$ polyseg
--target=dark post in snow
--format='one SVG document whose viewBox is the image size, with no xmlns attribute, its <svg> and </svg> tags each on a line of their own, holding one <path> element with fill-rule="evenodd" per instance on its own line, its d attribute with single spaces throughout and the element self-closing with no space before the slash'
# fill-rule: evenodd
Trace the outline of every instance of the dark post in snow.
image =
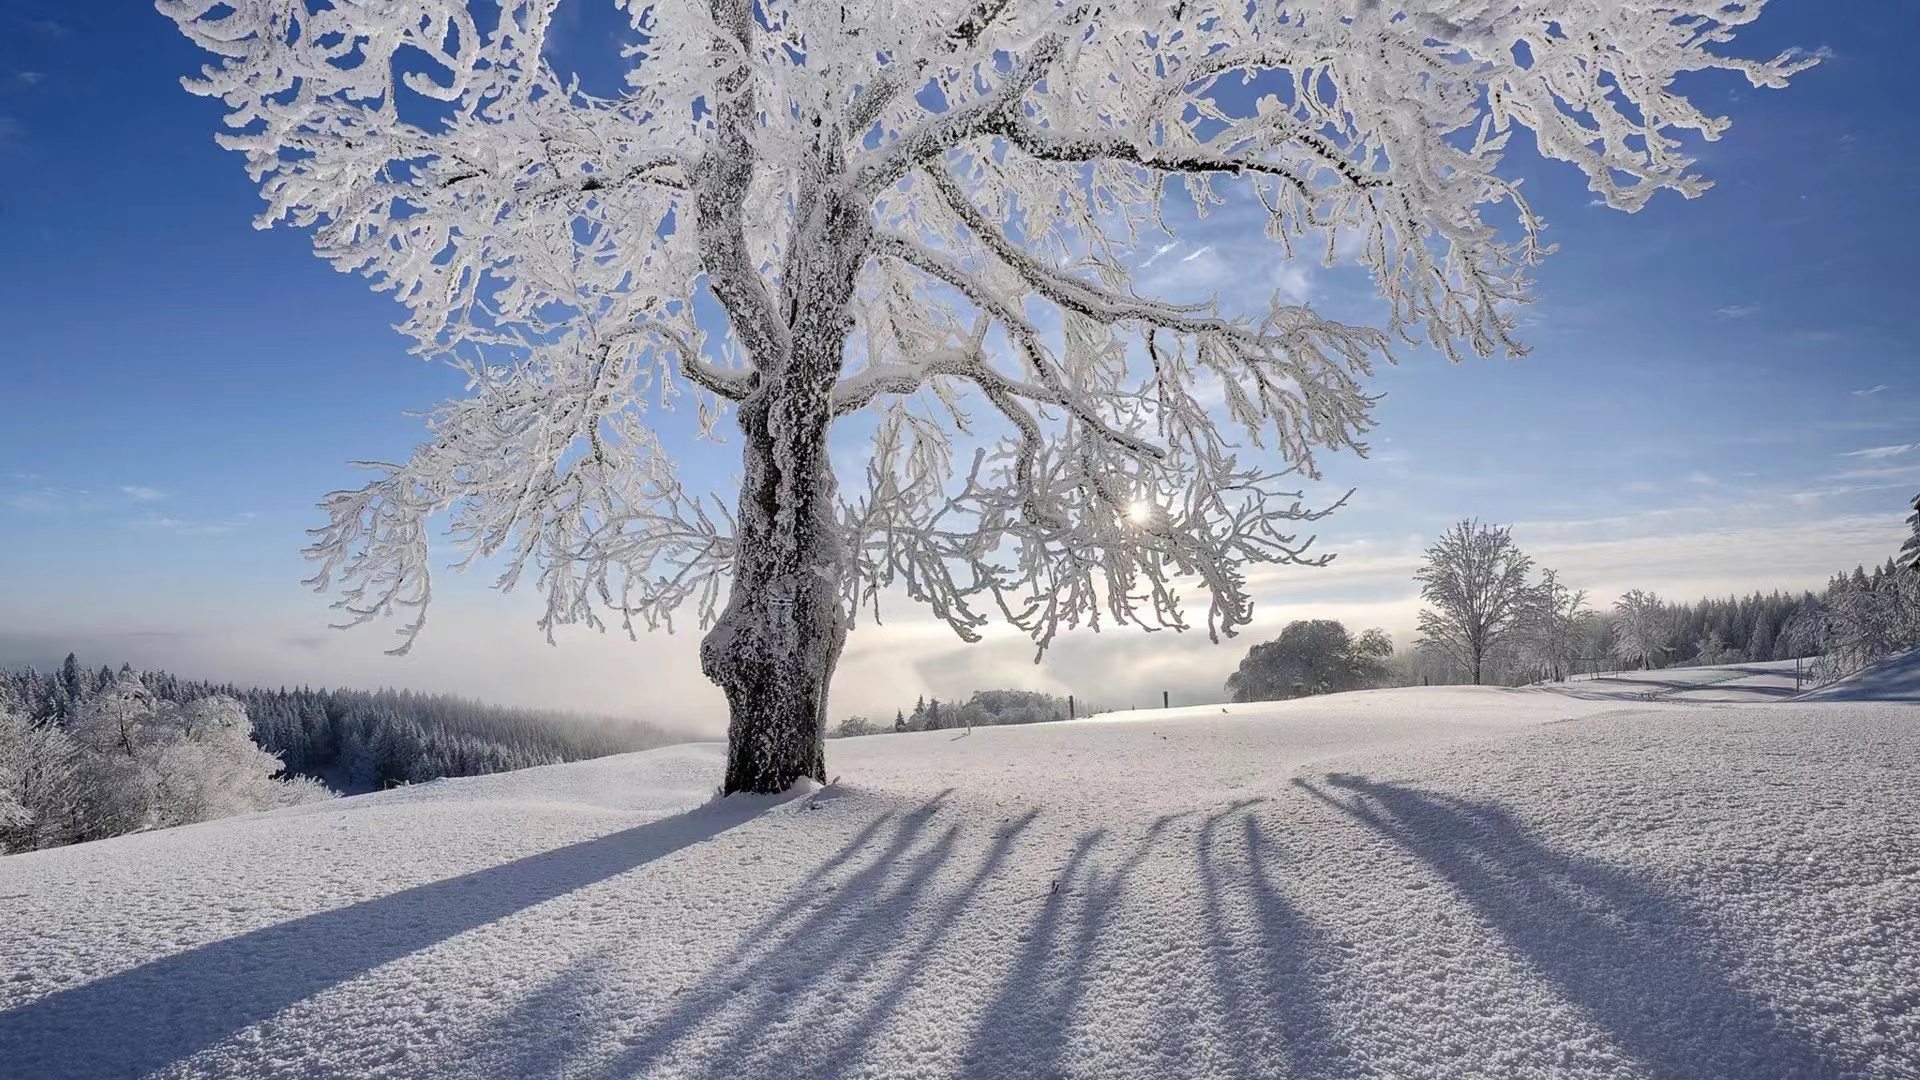
<svg viewBox="0 0 1920 1080">
<path fill-rule="evenodd" d="M 1073 695 L 1069 695 L 1067 701 L 1069 709 L 1069 720 L 1075 719 L 1075 701 Z"/>
<path fill-rule="evenodd" d="M 1169 693 L 1167 690 L 1163 690 L 1163 709 L 1170 708 L 1169 699 Z"/>
</svg>

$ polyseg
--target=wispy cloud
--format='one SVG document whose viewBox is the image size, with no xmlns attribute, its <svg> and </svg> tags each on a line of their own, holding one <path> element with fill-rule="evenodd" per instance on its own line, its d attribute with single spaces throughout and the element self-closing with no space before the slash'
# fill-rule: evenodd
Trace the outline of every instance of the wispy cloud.
<svg viewBox="0 0 1920 1080">
<path fill-rule="evenodd" d="M 1206 245 L 1181 258 L 1181 262 L 1191 262 L 1208 254 L 1213 250 L 1212 245 Z"/>
<path fill-rule="evenodd" d="M 1885 460 L 1904 455 L 1920 447 L 1920 443 L 1901 444 L 1872 447 L 1844 453 L 1839 456 L 1858 458 L 1869 460 Z"/>
<path fill-rule="evenodd" d="M 1787 57 L 1794 59 L 1815 59 L 1824 61 L 1833 59 L 1837 55 L 1834 49 L 1827 45 L 1822 45 L 1810 50 L 1796 45 L 1786 50 Z"/>
<path fill-rule="evenodd" d="M 1139 265 L 1138 269 L 1144 270 L 1150 267 L 1163 256 L 1180 246 L 1178 241 L 1171 241 L 1159 247 L 1145 260 Z"/>
<path fill-rule="evenodd" d="M 1715 310 L 1714 314 L 1723 319 L 1744 319 L 1757 313 L 1762 309 L 1757 305 L 1744 305 L 1736 304 L 1721 307 Z"/>
<path fill-rule="evenodd" d="M 136 502 L 145 502 L 158 501 L 167 498 L 167 493 L 153 487 L 141 485 L 121 486 L 121 492 Z"/>
<path fill-rule="evenodd" d="M 216 535 L 230 533 L 245 526 L 251 515 L 246 515 L 239 519 L 227 520 L 190 520 L 158 515 L 149 515 L 129 522 L 130 526 L 138 529 L 164 532 L 185 536 Z"/>
<path fill-rule="evenodd" d="M 1863 389 L 1857 389 L 1850 392 L 1854 396 L 1870 396 L 1878 394 L 1891 388 L 1885 384 L 1878 384 L 1872 387 Z"/>
<path fill-rule="evenodd" d="M 43 82 L 47 76 L 41 72 L 23 70 L 14 73 L 14 80 L 20 84 L 29 87 L 35 86 Z"/>
</svg>

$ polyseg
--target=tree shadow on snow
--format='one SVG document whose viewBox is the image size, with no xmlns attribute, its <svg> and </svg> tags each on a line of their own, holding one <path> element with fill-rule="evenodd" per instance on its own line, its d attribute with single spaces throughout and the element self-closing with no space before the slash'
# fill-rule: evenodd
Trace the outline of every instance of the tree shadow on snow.
<svg viewBox="0 0 1920 1080">
<path fill-rule="evenodd" d="M 1318 957 L 1327 944 L 1279 893 L 1274 848 L 1246 811 L 1250 803 L 1228 808 L 1197 831 L 1176 828 L 1187 814 L 1162 817 L 1131 843 L 1100 827 L 1070 837 L 1035 835 L 1036 810 L 999 824 L 972 855 L 963 816 L 937 821 L 933 805 L 862 833 L 858 861 L 836 855 L 836 874 L 821 870 L 692 985 L 670 991 L 670 1004 L 621 1044 L 594 1017 L 593 996 L 624 979 L 615 951 L 531 995 L 497 1031 L 514 1066 L 506 1074 L 621 1078 L 663 1075 L 704 1080 L 760 1075 L 822 1080 L 854 1073 L 889 1038 L 930 1038 L 954 1052 L 961 1080 L 1041 1080 L 1062 1075 L 1101 1040 L 1108 1021 L 1088 1013 L 1089 996 L 1108 980 L 1147 978 L 1145 971 L 1112 968 L 1140 944 L 1114 941 L 1116 912 L 1137 899 L 1138 872 L 1156 855 L 1197 859 L 1204 884 L 1208 924 L 1173 945 L 1195 950 L 1197 976 L 1214 984 L 1228 1011 L 1223 1045 L 1203 1048 L 1236 1060 L 1235 1075 L 1343 1078 L 1365 1075 L 1335 1037 L 1336 1019 L 1319 997 L 1330 976 Z M 1192 1005 L 1175 986 L 1151 985 L 1147 1003 L 1169 1016 L 1156 1046 L 1142 1048 L 1164 1061 L 1185 1059 L 1193 1047 L 1177 1027 Z M 941 1009 L 943 980 L 977 962 L 1004 968 L 983 1000 L 953 1001 L 952 1015 Z M 952 934 L 982 932 L 973 915 L 1002 911 L 1013 948 L 972 955 Z M 1031 844 L 1062 844 L 1048 879 L 1031 880 Z"/>
<path fill-rule="evenodd" d="M 627 872 L 740 825 L 777 803 L 765 798 L 737 797 L 713 802 L 690 812 L 471 873 L 266 927 L 169 956 L 0 1012 L 0 1072 L 41 1080 L 140 1076 L 187 1058 L 292 1005 L 390 962 L 556 897 Z"/>
<path fill-rule="evenodd" d="M 1334 947 L 1277 888 L 1279 855 L 1256 817 L 1237 808 L 1210 818 L 1200 836 L 1198 872 L 1202 893 L 1204 928 L 1225 1029 L 1234 1035 L 1228 1048 L 1237 1078 L 1271 1075 L 1277 1063 L 1288 1077 L 1350 1078 L 1371 1075 L 1338 1037 L 1338 1021 L 1327 1001 Z M 1231 917 L 1236 910 L 1249 911 L 1254 925 L 1250 934 Z M 1251 900 L 1245 907 L 1234 902 L 1238 894 Z M 1237 815 L 1240 828 L 1230 825 Z"/>
<path fill-rule="evenodd" d="M 986 856 L 963 887 L 935 900 L 935 880 L 951 866 L 961 826 L 930 832 L 945 793 L 904 815 L 886 815 L 867 825 L 839 852 L 790 889 L 791 897 L 709 967 L 709 977 L 672 992 L 672 1005 L 612 1053 L 585 1044 L 606 1034 L 579 1024 L 596 982 L 583 964 L 522 1001 L 498 1028 L 518 1076 L 651 1076 L 671 1064 L 675 1076 L 741 1076 L 772 1047 L 790 1044 L 781 1057 L 781 1076 L 830 1076 L 891 1013 L 891 1005 L 912 988 L 913 961 L 931 949 L 944 923 L 967 904 L 1037 815 L 1036 810 L 999 828 Z M 853 1024 L 822 1024 L 819 998 L 803 992 L 824 984 L 847 986 L 864 1009 Z M 828 880 L 858 857 L 858 864 L 838 882 Z M 699 1064 L 683 1061 L 689 1044 L 696 1048 Z M 607 969 L 618 970 L 615 952 L 603 956 Z"/>
<path fill-rule="evenodd" d="M 1737 987 L 1716 958 L 1711 929 L 1656 886 L 1620 868 L 1556 851 L 1499 806 L 1334 773 L 1325 786 L 1349 794 L 1345 798 L 1298 778 L 1293 784 L 1391 840 L 1435 869 L 1529 963 L 1656 1075 L 1708 1080 L 1750 1080 L 1757 1077 L 1827 1078 L 1843 1075 L 1839 1064 L 1788 1026 L 1764 1001 Z"/>
</svg>

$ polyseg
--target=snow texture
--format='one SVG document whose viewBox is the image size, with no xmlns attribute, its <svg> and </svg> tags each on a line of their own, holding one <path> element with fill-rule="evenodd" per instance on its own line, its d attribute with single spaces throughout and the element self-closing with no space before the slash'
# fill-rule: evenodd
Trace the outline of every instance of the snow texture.
<svg viewBox="0 0 1920 1080">
<path fill-rule="evenodd" d="M 1706 704 L 1651 700 L 1631 678 L 1550 689 L 1435 688 L 1121 714 L 1077 722 L 849 739 L 836 744 L 840 781 L 779 796 L 711 799 L 724 751 L 704 744 L 424 786 L 0 859 L 0 1075 L 12 1078 L 190 1077 L 716 1077 L 1165 1078 L 1681 1077 L 1711 1079 L 1920 1076 L 1920 711 L 1884 703 Z M 1698 669 L 1652 674 L 1705 683 L 1779 676 Z"/>
</svg>

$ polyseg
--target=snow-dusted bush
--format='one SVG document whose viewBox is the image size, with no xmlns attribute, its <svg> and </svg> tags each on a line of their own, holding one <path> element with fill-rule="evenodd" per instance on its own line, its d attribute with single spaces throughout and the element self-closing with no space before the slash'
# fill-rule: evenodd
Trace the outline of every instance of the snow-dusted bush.
<svg viewBox="0 0 1920 1080">
<path fill-rule="evenodd" d="M 49 724 L 28 727 L 24 737 L 13 730 L 21 725 L 9 721 L 0 755 L 29 757 L 39 766 L 36 775 L 45 808 L 28 807 L 35 830 L 29 847 L 100 838 L 290 805 L 325 796 L 324 789 L 311 781 L 289 782 L 275 779 L 282 762 L 256 745 L 244 706 L 232 697 L 211 696 L 180 704 L 157 697 L 136 672 L 124 670 L 81 703 L 65 732 Z M 19 766 L 8 763 L 6 776 L 20 775 Z M 18 823 L 10 828 L 17 835 L 27 826 Z"/>
<path fill-rule="evenodd" d="M 252 739 L 251 723 L 241 703 L 227 696 L 201 699 L 178 711 L 180 738 L 160 751 L 155 771 L 154 822 L 161 827 L 204 821 L 311 800 L 318 785 L 310 781 L 295 785 L 273 779 L 282 767 L 279 759 L 259 748 Z"/>
</svg>

